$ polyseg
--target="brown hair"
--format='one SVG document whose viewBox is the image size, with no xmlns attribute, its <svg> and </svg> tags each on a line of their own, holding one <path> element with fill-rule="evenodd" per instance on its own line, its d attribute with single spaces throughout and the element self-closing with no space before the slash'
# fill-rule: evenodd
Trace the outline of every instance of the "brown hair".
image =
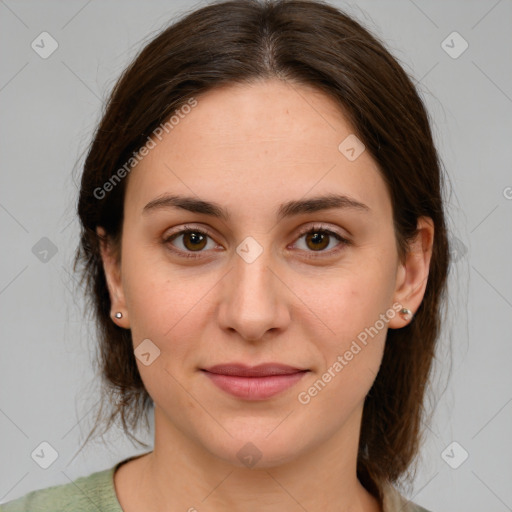
<svg viewBox="0 0 512 512">
<path fill-rule="evenodd" d="M 358 479 L 374 496 L 381 498 L 380 484 L 385 481 L 395 482 L 407 472 L 419 449 L 425 393 L 440 327 L 449 260 L 448 242 L 443 207 L 443 174 L 433 140 L 426 110 L 410 78 L 380 42 L 358 23 L 334 7 L 320 1 L 298 0 L 230 0 L 211 4 L 190 13 L 164 30 L 146 46 L 124 72 L 114 88 L 87 155 L 81 182 L 78 211 L 82 226 L 80 244 L 76 254 L 75 268 L 80 264 L 97 324 L 99 339 L 98 357 L 105 387 L 102 406 L 108 404 L 105 432 L 118 417 L 126 434 L 133 439 L 131 432 L 147 414 L 152 401 L 144 387 L 136 365 L 130 331 L 118 327 L 110 318 L 111 306 L 100 254 L 97 227 L 101 226 L 119 248 L 123 215 L 123 202 L 126 179 L 117 183 L 105 197 L 98 199 L 95 190 L 104 185 L 145 143 L 153 131 L 191 98 L 223 84 L 248 83 L 267 78 L 278 78 L 292 83 L 312 85 L 337 101 L 380 169 L 391 196 L 395 233 L 400 257 L 404 258 L 408 242 L 415 236 L 418 216 L 428 216 L 433 220 L 435 229 L 433 251 L 424 299 L 413 320 L 405 328 L 388 331 L 382 366 L 364 403 L 357 468 Z"/>
</svg>

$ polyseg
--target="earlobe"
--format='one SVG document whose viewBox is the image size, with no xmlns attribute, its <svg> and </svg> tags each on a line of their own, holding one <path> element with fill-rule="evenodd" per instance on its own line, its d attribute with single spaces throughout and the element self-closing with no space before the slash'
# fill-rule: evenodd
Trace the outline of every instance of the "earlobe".
<svg viewBox="0 0 512 512">
<path fill-rule="evenodd" d="M 111 241 L 105 231 L 102 227 L 97 227 L 97 233 L 99 240 L 100 252 L 111 303 L 111 310 L 110 315 L 114 323 L 119 326 L 125 328 L 130 328 L 129 323 L 121 277 L 121 272 L 119 258 L 117 253 L 114 249 Z"/>
<path fill-rule="evenodd" d="M 417 236 L 410 244 L 404 262 L 400 264 L 397 275 L 394 301 L 400 304 L 401 308 L 398 315 L 389 322 L 389 328 L 402 328 L 412 321 L 415 313 L 420 306 L 424 296 L 428 279 L 430 263 L 432 255 L 434 235 L 434 225 L 432 220 L 428 217 L 419 217 L 417 227 Z"/>
</svg>

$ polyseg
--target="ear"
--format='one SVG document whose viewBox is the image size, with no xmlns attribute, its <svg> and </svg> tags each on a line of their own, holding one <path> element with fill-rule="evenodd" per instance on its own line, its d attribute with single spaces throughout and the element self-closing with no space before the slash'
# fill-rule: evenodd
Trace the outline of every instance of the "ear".
<svg viewBox="0 0 512 512">
<path fill-rule="evenodd" d="M 414 316 L 423 299 L 427 283 L 431 258 L 432 254 L 434 234 L 434 224 L 431 218 L 427 217 L 420 217 L 418 220 L 417 229 L 418 233 L 414 240 L 410 243 L 404 262 L 400 264 L 397 272 L 394 299 L 394 303 L 400 304 L 402 308 L 408 308 Z M 405 326 L 411 321 L 411 317 L 407 315 L 403 315 L 399 314 L 389 321 L 389 328 L 400 328 Z"/>
<path fill-rule="evenodd" d="M 105 230 L 101 227 L 97 227 L 97 232 L 100 242 L 100 252 L 110 297 L 111 305 L 110 315 L 113 322 L 119 326 L 127 329 L 130 328 L 128 313 L 122 284 L 121 273 L 120 255 L 114 247 L 111 239 L 106 234 Z M 122 318 L 116 318 L 116 313 L 122 313 Z"/>
</svg>

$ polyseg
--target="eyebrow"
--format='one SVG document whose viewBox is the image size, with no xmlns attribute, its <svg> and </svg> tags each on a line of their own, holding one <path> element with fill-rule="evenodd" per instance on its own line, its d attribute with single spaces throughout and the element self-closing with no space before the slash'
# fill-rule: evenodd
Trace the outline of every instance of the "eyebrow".
<svg viewBox="0 0 512 512">
<path fill-rule="evenodd" d="M 280 220 L 286 218 L 308 213 L 313 213 L 325 210 L 338 208 L 341 209 L 351 209 L 369 212 L 370 208 L 365 204 L 345 195 L 333 194 L 329 194 L 304 200 L 296 200 L 287 202 L 280 205 L 277 212 L 277 219 Z M 143 209 L 143 214 L 147 214 L 153 211 L 170 208 L 177 208 L 196 213 L 208 215 L 225 221 L 229 220 L 230 216 L 227 210 L 217 203 L 203 200 L 190 196 L 184 196 L 166 194 L 156 198 L 145 205 Z"/>
</svg>

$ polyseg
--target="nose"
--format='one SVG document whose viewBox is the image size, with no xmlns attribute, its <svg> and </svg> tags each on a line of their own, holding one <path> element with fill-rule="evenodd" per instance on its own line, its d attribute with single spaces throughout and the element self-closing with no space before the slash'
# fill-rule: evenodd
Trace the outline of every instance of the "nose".
<svg viewBox="0 0 512 512">
<path fill-rule="evenodd" d="M 275 269 L 277 265 L 273 264 L 270 252 L 266 248 L 254 261 L 248 262 L 237 254 L 233 256 L 233 266 L 223 283 L 221 304 L 218 311 L 220 327 L 226 330 L 235 331 L 244 339 L 248 341 L 261 341 L 268 332 L 276 333 L 285 329 L 290 321 L 290 314 L 288 301 L 291 293 L 283 283 L 283 279 Z"/>
</svg>

